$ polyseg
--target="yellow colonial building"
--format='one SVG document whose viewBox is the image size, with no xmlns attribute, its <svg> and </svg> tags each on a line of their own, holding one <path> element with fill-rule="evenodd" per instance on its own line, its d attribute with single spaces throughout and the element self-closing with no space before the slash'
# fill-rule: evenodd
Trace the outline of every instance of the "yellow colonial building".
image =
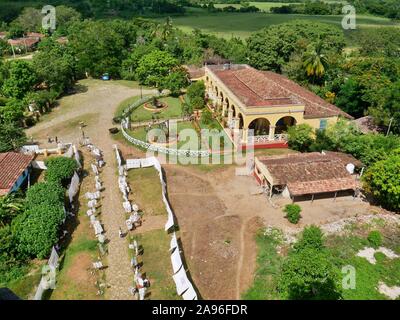
<svg viewBox="0 0 400 320">
<path fill-rule="evenodd" d="M 233 137 L 234 129 L 240 129 L 240 136 L 239 141 L 234 141 L 236 145 L 240 145 L 245 148 L 248 143 L 253 142 L 255 148 L 278 147 L 287 147 L 287 131 L 288 127 L 298 124 L 306 123 L 316 129 L 324 129 L 330 124 L 336 122 L 340 116 L 350 118 L 348 114 L 309 91 L 283 76 L 272 72 L 257 70 L 247 65 L 225 65 L 209 65 L 204 68 L 204 80 L 206 87 L 206 93 L 211 102 L 212 108 L 220 115 L 220 119 L 227 132 Z M 253 129 L 254 135 L 249 133 L 249 129 Z"/>
</svg>

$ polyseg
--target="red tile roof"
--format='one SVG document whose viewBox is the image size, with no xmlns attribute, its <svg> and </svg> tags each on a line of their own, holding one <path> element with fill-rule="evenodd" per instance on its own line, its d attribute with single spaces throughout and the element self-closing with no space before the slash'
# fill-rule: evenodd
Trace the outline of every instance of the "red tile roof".
<svg viewBox="0 0 400 320">
<path fill-rule="evenodd" d="M 305 105 L 305 118 L 317 118 L 337 116 L 340 115 L 349 118 L 353 118 L 337 107 L 327 102 L 315 94 L 283 76 L 269 71 L 260 71 L 246 65 L 241 66 L 234 66 L 230 69 L 224 71 L 221 67 L 209 66 L 210 70 L 223 82 L 238 99 L 248 107 L 286 106 L 289 105 Z"/>
<path fill-rule="evenodd" d="M 45 35 L 40 33 L 34 32 L 29 32 L 25 35 L 27 35 L 27 37 L 32 38 L 38 38 L 40 39 L 45 37 Z"/>
<path fill-rule="evenodd" d="M 264 165 L 271 175 L 274 181 L 274 185 L 287 186 L 292 195 L 314 194 L 321 193 L 339 191 L 344 190 L 355 189 L 359 187 L 359 183 L 346 169 L 346 164 L 356 162 L 351 160 L 352 156 L 334 152 L 323 154 L 315 152 L 313 153 L 295 154 L 291 154 L 283 156 L 278 156 L 259 158 L 260 162 Z"/>
<path fill-rule="evenodd" d="M 40 41 L 36 38 L 20 38 L 16 39 L 9 39 L 8 42 L 10 45 L 17 46 L 24 46 L 31 47 L 39 42 Z"/>
<path fill-rule="evenodd" d="M 34 155 L 27 155 L 19 153 L 13 152 L 8 152 L 6 153 L 0 153 L 0 196 L 8 193 L 21 175 L 30 164 L 34 158 Z"/>
</svg>

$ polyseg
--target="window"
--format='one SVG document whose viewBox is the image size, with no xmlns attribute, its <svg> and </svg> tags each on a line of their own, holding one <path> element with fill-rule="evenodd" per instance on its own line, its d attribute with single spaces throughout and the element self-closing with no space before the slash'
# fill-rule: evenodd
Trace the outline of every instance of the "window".
<svg viewBox="0 0 400 320">
<path fill-rule="evenodd" d="M 327 120 L 325 119 L 321 119 L 320 122 L 319 130 L 325 130 L 327 127 Z"/>
</svg>

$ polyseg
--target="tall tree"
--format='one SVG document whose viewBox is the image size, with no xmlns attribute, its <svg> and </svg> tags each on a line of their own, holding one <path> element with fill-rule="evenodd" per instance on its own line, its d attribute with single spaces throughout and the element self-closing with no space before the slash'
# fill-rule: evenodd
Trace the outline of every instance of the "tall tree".
<svg viewBox="0 0 400 320">
<path fill-rule="evenodd" d="M 35 83 L 37 79 L 33 68 L 31 62 L 23 60 L 15 60 L 8 63 L 8 74 L 7 78 L 3 82 L 2 90 L 3 94 L 7 97 L 12 97 L 20 99 L 24 97 L 28 92 L 32 90 Z"/>
</svg>

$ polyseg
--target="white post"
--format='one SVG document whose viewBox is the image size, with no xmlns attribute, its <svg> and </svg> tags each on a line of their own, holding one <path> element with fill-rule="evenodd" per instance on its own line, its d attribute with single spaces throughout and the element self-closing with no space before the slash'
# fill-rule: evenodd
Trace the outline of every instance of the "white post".
<svg viewBox="0 0 400 320">
<path fill-rule="evenodd" d="M 275 126 L 270 126 L 269 129 L 269 139 L 270 141 L 274 141 L 275 139 Z"/>
</svg>

